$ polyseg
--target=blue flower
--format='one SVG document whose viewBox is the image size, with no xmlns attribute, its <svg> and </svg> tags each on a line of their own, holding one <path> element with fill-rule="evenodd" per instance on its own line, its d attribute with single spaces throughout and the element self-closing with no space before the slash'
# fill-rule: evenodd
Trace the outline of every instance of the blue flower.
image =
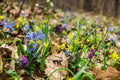
<svg viewBox="0 0 120 80">
<path fill-rule="evenodd" d="M 36 38 L 37 35 L 34 31 L 32 34 L 31 32 L 31 37 L 32 39 Z"/>
<path fill-rule="evenodd" d="M 68 51 L 63 52 L 67 55 L 69 55 L 71 53 Z"/>
<path fill-rule="evenodd" d="M 5 19 L 1 21 L 0 20 L 0 25 L 2 25 L 7 24 Z"/>
<path fill-rule="evenodd" d="M 14 31 L 14 26 L 13 28 L 14 25 L 12 21 L 9 23 L 5 23 L 4 21 L 3 29 L 8 29 L 12 31 Z"/>
<path fill-rule="evenodd" d="M 116 38 L 112 38 L 111 41 L 114 43 L 116 43 Z"/>
<path fill-rule="evenodd" d="M 120 35 L 120 31 L 116 34 L 118 34 L 119 37 Z"/>
<path fill-rule="evenodd" d="M 34 39 L 34 41 L 37 35 L 35 32 L 28 32 L 26 35 L 27 40 L 29 40 Z"/>
<path fill-rule="evenodd" d="M 30 26 L 29 25 L 25 25 L 27 26 L 23 27 L 23 30 L 26 32 L 30 30 Z"/>
<path fill-rule="evenodd" d="M 29 47 L 31 48 L 27 49 L 27 53 L 31 53 L 37 49 L 34 47 Z"/>
<path fill-rule="evenodd" d="M 45 36 L 42 32 L 38 34 L 37 38 L 42 39 L 40 40 L 44 40 L 44 36 Z"/>
<path fill-rule="evenodd" d="M 67 23 L 63 23 L 62 26 L 64 27 L 68 27 L 68 24 Z"/>
<path fill-rule="evenodd" d="M 39 56 L 37 55 L 39 54 L 35 53 L 33 54 L 32 54 L 34 58 L 37 58 Z"/>
<path fill-rule="evenodd" d="M 37 45 L 34 41 L 32 44 L 32 47 L 36 47 Z"/>
<path fill-rule="evenodd" d="M 114 30 L 113 29 L 112 25 L 111 27 L 110 25 L 107 30 L 110 31 Z"/>
<path fill-rule="evenodd" d="M 31 40 L 31 33 L 30 32 L 26 34 L 26 38 L 27 40 Z"/>
</svg>

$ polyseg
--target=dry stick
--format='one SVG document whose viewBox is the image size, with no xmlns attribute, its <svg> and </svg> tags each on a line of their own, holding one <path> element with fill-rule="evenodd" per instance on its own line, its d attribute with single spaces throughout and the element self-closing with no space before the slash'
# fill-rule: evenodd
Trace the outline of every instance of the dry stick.
<svg viewBox="0 0 120 80">
<path fill-rule="evenodd" d="M 23 5 L 25 2 L 25 0 L 23 0 L 21 5 L 20 8 L 19 12 L 18 13 L 15 17 L 16 18 L 18 18 L 21 12 Z"/>
</svg>

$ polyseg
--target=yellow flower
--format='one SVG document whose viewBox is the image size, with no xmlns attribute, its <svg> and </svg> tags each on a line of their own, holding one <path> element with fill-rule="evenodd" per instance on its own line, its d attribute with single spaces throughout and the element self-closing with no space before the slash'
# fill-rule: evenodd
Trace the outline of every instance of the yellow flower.
<svg viewBox="0 0 120 80">
<path fill-rule="evenodd" d="M 56 14 L 53 15 L 55 16 L 53 17 L 58 18 L 58 15 Z"/>
<path fill-rule="evenodd" d="M 79 44 L 79 42 L 80 44 L 79 39 L 75 39 L 72 41 L 76 44 Z"/>
<path fill-rule="evenodd" d="M 59 46 L 61 47 L 59 48 L 64 49 L 66 47 L 65 44 L 63 44 Z"/>
<path fill-rule="evenodd" d="M 111 49 L 108 51 L 111 55 L 113 52 L 113 50 Z"/>
<path fill-rule="evenodd" d="M 32 38 L 29 42 L 30 45 L 34 42 Z"/>
<path fill-rule="evenodd" d="M 21 24 L 23 20 L 22 17 L 21 17 L 17 18 L 17 19 Z"/>
<path fill-rule="evenodd" d="M 43 45 L 43 46 L 47 48 L 49 44 L 48 42 L 44 42 Z"/>
<path fill-rule="evenodd" d="M 41 44 L 43 42 L 41 40 L 37 40 L 36 42 L 37 44 Z"/>
<path fill-rule="evenodd" d="M 67 34 L 65 30 L 64 31 L 63 29 L 62 34 L 66 35 Z"/>
<path fill-rule="evenodd" d="M 59 49 L 60 49 L 60 45 L 56 45 L 56 48 Z"/>
<path fill-rule="evenodd" d="M 33 29 L 34 33 L 35 32 L 38 30 L 40 30 L 39 26 L 35 26 Z"/>
<path fill-rule="evenodd" d="M 44 18 L 43 23 L 47 23 L 47 22 Z"/>
<path fill-rule="evenodd" d="M 20 25 L 19 27 L 19 24 L 16 24 L 15 28 L 18 29 L 19 29 Z"/>
<path fill-rule="evenodd" d="M 90 41 L 90 39 L 87 39 L 87 43 L 91 42 Z"/>
<path fill-rule="evenodd" d="M 68 45 L 68 46 L 67 50 L 71 52 L 72 52 L 73 46 L 72 45 Z"/>
<path fill-rule="evenodd" d="M 4 17 L 0 15 L 0 20 L 4 19 L 2 18 Z"/>
<path fill-rule="evenodd" d="M 119 57 L 117 53 L 114 53 L 110 55 L 111 59 L 115 60 L 119 59 Z"/>
<path fill-rule="evenodd" d="M 95 48 L 93 44 L 91 47 L 93 50 Z"/>
<path fill-rule="evenodd" d="M 72 34 L 68 34 L 67 37 L 69 39 L 70 39 L 74 36 Z"/>
</svg>

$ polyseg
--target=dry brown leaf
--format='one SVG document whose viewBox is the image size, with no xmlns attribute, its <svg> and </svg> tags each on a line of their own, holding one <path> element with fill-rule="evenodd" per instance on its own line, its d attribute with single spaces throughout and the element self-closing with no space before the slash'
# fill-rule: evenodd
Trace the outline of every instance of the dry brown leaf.
<svg viewBox="0 0 120 80">
<path fill-rule="evenodd" d="M 54 70 L 60 68 L 64 68 L 62 67 L 67 68 L 68 66 L 68 59 L 64 53 L 62 52 L 61 51 L 58 55 L 57 53 L 51 55 L 46 58 L 46 65 L 45 74 L 48 75 Z M 58 71 L 53 74 L 50 78 L 50 80 L 55 80 L 55 79 L 59 80 L 63 80 L 63 78 L 64 78 L 68 75 L 67 71 L 63 70 L 59 71 Z"/>
<path fill-rule="evenodd" d="M 95 68 L 94 71 L 95 80 L 120 80 L 120 72 L 115 69 L 114 67 L 108 66 L 106 70 L 102 70 L 99 68 Z M 114 75 L 113 76 L 113 74 L 114 74 Z"/>
<path fill-rule="evenodd" d="M 6 61 L 3 62 L 7 63 L 3 65 L 6 66 L 7 70 L 8 68 L 14 71 L 15 69 L 15 60 L 13 59 L 18 59 L 17 50 L 17 48 L 16 43 L 12 43 L 10 46 L 6 45 L 1 45 L 0 47 L 0 51 L 2 55 L 2 56 L 7 59 L 7 58 L 11 58 L 12 59 L 10 63 L 9 63 Z M 4 57 L 5 56 L 10 56 L 8 57 Z"/>
</svg>

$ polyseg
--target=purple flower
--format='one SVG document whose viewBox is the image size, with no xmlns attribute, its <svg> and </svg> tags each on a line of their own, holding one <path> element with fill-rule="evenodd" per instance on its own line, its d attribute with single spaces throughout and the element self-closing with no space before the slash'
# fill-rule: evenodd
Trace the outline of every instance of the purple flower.
<svg viewBox="0 0 120 80">
<path fill-rule="evenodd" d="M 26 67 L 28 63 L 28 59 L 23 55 L 21 55 L 19 59 L 20 62 L 22 66 Z"/>
<path fill-rule="evenodd" d="M 88 54 L 88 58 L 91 59 L 93 55 L 94 51 L 95 50 L 91 49 L 90 50 Z"/>
<path fill-rule="evenodd" d="M 60 34 L 61 32 L 61 25 L 56 25 L 54 29 L 55 33 Z"/>
<path fill-rule="evenodd" d="M 26 12 L 22 11 L 24 12 L 21 12 L 23 17 L 26 17 L 27 16 Z"/>
</svg>

